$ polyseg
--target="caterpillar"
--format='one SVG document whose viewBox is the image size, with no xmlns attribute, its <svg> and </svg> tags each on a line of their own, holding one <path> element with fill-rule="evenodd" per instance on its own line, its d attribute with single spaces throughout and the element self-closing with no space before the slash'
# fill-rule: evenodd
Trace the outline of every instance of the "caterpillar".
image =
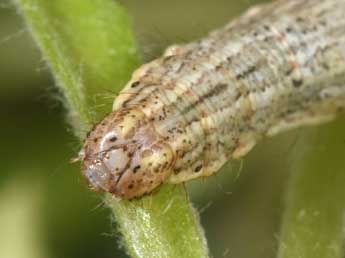
<svg viewBox="0 0 345 258">
<path fill-rule="evenodd" d="M 207 37 L 188 44 L 169 47 L 162 57 L 143 65 L 134 72 L 131 79 L 113 103 L 113 111 L 90 131 L 79 154 L 83 173 L 94 190 L 108 192 L 119 198 L 130 199 L 150 193 L 164 182 L 176 184 L 196 178 L 213 175 L 227 160 L 241 158 L 261 139 L 298 126 L 316 124 L 330 120 L 345 109 L 345 0 L 279 0 L 272 3 L 251 8 L 243 15 L 221 28 L 210 33 Z"/>
</svg>

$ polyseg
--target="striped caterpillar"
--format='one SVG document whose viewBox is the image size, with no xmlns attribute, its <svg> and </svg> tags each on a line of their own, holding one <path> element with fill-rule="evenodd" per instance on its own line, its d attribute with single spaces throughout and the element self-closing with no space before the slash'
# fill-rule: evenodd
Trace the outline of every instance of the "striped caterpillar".
<svg viewBox="0 0 345 258">
<path fill-rule="evenodd" d="M 200 177 L 212 175 L 230 158 L 236 159 L 245 155 L 262 137 L 274 135 L 285 130 L 299 126 L 320 123 L 331 119 L 344 110 L 345 102 L 345 0 L 280 0 L 271 4 L 252 8 L 246 14 L 218 30 L 211 32 L 206 38 L 184 45 L 170 47 L 162 57 L 140 67 L 114 102 L 113 111 L 90 132 L 78 157 L 83 161 L 83 172 L 93 189 L 109 192 L 118 197 L 129 199 L 149 193 L 164 182 L 179 183 Z"/>
</svg>

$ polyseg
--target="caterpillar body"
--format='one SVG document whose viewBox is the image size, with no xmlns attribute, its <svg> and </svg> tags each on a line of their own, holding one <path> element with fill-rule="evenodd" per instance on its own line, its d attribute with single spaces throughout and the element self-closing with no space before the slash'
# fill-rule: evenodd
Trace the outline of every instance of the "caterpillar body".
<svg viewBox="0 0 345 258">
<path fill-rule="evenodd" d="M 164 182 L 178 183 L 213 174 L 229 159 L 242 157 L 263 137 L 273 135 L 288 129 L 303 125 L 319 123 L 330 120 L 345 109 L 345 0 L 281 0 L 270 4 L 252 8 L 244 15 L 220 29 L 213 31 L 205 38 L 189 44 L 170 47 L 162 57 L 140 67 L 114 102 L 113 111 L 90 132 L 79 155 L 83 162 L 83 172 L 94 190 L 103 190 L 121 198 L 129 199 L 149 193 Z"/>
</svg>

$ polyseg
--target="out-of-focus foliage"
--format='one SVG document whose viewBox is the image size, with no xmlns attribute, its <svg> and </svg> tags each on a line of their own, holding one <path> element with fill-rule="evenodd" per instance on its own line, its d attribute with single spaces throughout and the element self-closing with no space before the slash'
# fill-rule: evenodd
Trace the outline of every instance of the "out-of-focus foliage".
<svg viewBox="0 0 345 258">
<path fill-rule="evenodd" d="M 293 163 L 291 165 L 293 174 L 288 185 L 287 203 L 283 218 L 283 222 L 282 231 L 280 239 L 279 258 L 312 257 L 332 258 L 343 257 L 344 231 L 345 223 L 344 219 L 345 209 L 345 161 L 344 157 L 345 143 L 345 118 L 339 118 L 339 120 L 333 123 L 306 130 L 297 144 L 291 159 Z"/>
</svg>

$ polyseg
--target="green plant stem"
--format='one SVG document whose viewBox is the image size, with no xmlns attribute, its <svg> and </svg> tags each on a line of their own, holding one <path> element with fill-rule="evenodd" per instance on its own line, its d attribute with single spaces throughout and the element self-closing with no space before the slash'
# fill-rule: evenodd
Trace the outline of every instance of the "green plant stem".
<svg viewBox="0 0 345 258">
<path fill-rule="evenodd" d="M 171 185 L 167 185 L 154 195 L 134 201 L 111 201 L 110 206 L 116 215 L 116 219 L 119 223 L 121 232 L 125 232 L 124 237 L 125 242 L 132 257 L 165 257 L 169 258 L 173 257 L 194 258 L 208 257 L 208 253 L 206 240 L 203 236 L 203 231 L 198 222 L 199 220 L 197 214 L 187 200 L 187 195 L 183 188 Z"/>
<path fill-rule="evenodd" d="M 345 120 L 343 119 L 336 122 L 317 128 L 310 129 L 300 137 L 300 139 L 295 148 L 295 152 L 291 161 L 293 174 L 292 178 L 288 186 L 288 192 L 286 206 L 283 219 L 282 231 L 278 258 L 339 258 L 343 257 L 343 243 L 345 235 L 344 227 L 345 225 L 345 189 L 344 185 L 345 179 L 345 139 L 344 135 L 345 129 Z"/>
<path fill-rule="evenodd" d="M 65 96 L 65 100 L 75 132 L 81 137 L 89 130 L 90 126 L 101 119 L 110 109 L 115 93 L 119 91 L 129 78 L 132 71 L 139 63 L 136 49 L 125 11 L 119 6 L 108 0 L 96 0 L 92 1 L 70 0 L 49 1 L 41 0 L 15 0 L 26 20 L 29 27 L 52 71 L 58 85 Z"/>
<path fill-rule="evenodd" d="M 112 0 L 61 0 L 57 1 L 39 0 L 15 0 L 54 75 L 57 83 L 65 96 L 65 101 L 75 132 L 81 139 L 95 122 L 100 120 L 110 110 L 113 99 L 112 93 L 118 92 L 128 79 L 133 70 L 139 63 L 132 34 L 125 11 Z M 124 242 L 128 253 L 133 257 L 158 257 L 187 257 L 195 258 L 208 257 L 207 245 L 196 214 L 181 186 L 163 186 L 160 191 L 153 195 L 132 202 L 116 200 L 107 194 L 108 204 L 112 209 L 120 230 L 124 237 Z"/>
</svg>

